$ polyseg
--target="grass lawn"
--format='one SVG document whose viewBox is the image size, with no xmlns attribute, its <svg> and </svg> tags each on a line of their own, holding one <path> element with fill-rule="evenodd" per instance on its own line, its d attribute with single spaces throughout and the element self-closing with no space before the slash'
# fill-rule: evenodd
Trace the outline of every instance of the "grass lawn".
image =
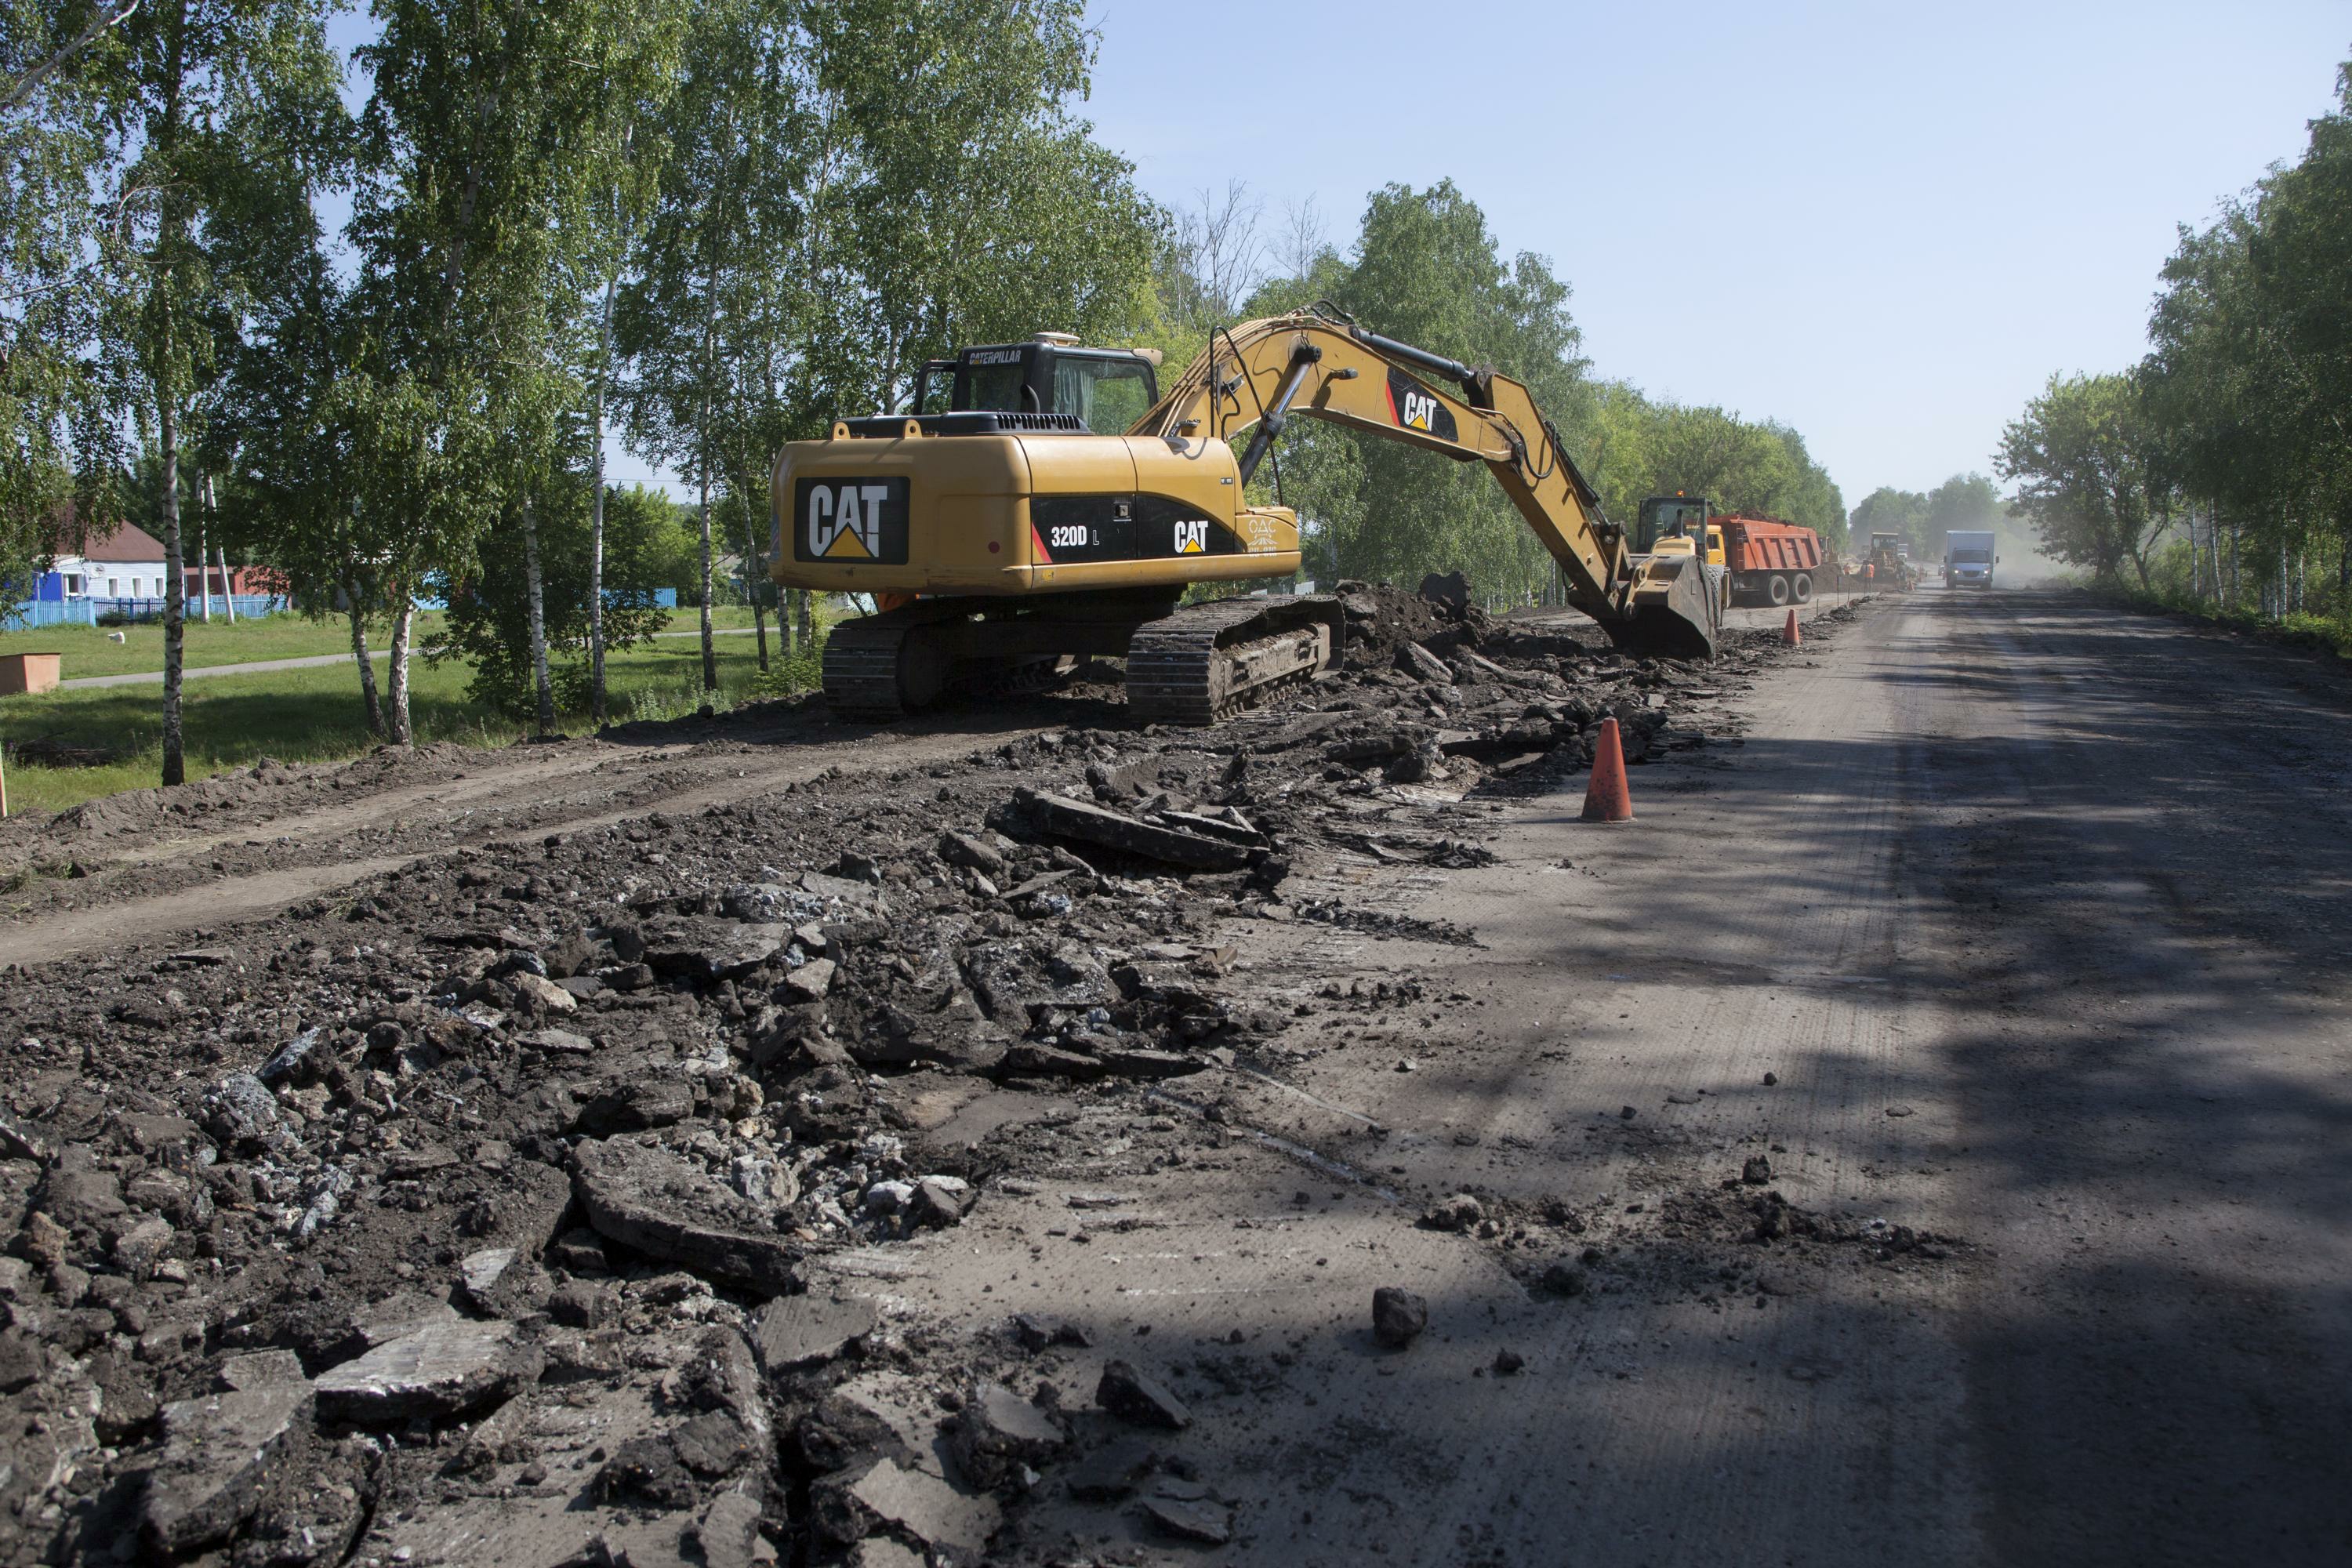
<svg viewBox="0 0 2352 1568">
<path fill-rule="evenodd" d="M 285 614 L 229 623 L 220 615 L 208 625 L 192 618 L 186 625 L 184 657 L 187 668 L 327 655 L 350 655 L 349 622 L 338 617 L 317 622 L 298 615 Z M 0 654 L 32 651 L 61 653 L 63 679 L 159 671 L 163 668 L 163 632 L 160 622 L 115 628 L 65 626 L 0 632 Z M 420 647 L 440 637 L 446 617 L 438 612 L 420 613 L 412 634 Z M 712 612 L 715 628 L 750 627 L 751 612 L 746 606 L 716 606 Z M 698 628 L 698 611 L 688 607 L 672 613 L 667 630 L 690 632 Z M 386 647 L 381 629 L 371 629 L 372 647 L 380 651 Z M 126 639 L 119 645 L 110 640 L 110 632 L 120 631 Z"/>
<path fill-rule="evenodd" d="M 186 684 L 183 697 L 187 772 L 192 781 L 268 756 L 287 763 L 323 762 L 360 754 L 373 743 L 366 732 L 355 668 L 347 662 L 333 666 L 209 678 Z M 59 810 L 98 795 L 156 785 L 160 776 L 160 686 L 136 685 L 0 698 L 0 742 L 12 748 L 33 736 L 107 752 L 121 760 L 93 768 L 48 768 L 10 761 L 6 780 L 11 811 Z M 612 656 L 607 666 L 614 721 L 679 716 L 701 706 L 698 643 L 680 637 Z M 456 660 L 434 668 L 418 659 L 412 668 L 411 713 L 418 743 L 449 741 L 485 747 L 508 744 L 526 732 L 525 725 L 467 698 L 470 666 Z M 730 636 L 715 643 L 722 709 L 754 694 L 759 677 L 754 638 Z M 771 676 L 767 693 L 814 683 L 813 659 L 790 673 Z M 589 729 L 585 714 L 569 714 L 562 722 L 574 734 Z M 299 657 L 281 650 L 236 658 Z M 688 609 L 678 617 L 692 627 L 697 613 Z M 349 652 L 347 643 L 312 651 Z"/>
</svg>

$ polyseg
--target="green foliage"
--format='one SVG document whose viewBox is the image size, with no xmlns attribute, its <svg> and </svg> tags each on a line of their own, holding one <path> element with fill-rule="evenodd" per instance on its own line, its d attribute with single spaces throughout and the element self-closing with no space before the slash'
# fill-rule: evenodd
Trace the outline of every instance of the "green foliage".
<svg viewBox="0 0 2352 1568">
<path fill-rule="evenodd" d="M 119 428 L 105 416 L 100 382 L 83 350 L 93 341 L 100 296 L 86 248 L 95 218 L 91 198 L 109 148 L 99 78 L 117 48 L 109 39 L 34 86 L 30 78 L 72 37 L 80 19 L 43 0 L 0 0 L 0 82 L 26 85 L 23 102 L 0 113 L 0 593 L 26 584 L 51 554 L 77 543 L 82 519 L 112 511 L 108 482 L 121 456 Z"/>
<path fill-rule="evenodd" d="M 2006 426 L 1996 463 L 2003 478 L 2018 481 L 2015 510 L 2032 523 L 2045 552 L 2068 563 L 2091 567 L 2101 582 L 2115 583 L 2127 563 L 2136 569 L 2142 587 L 2147 586 L 2147 553 L 2155 540 L 2159 494 L 2149 464 L 2150 441 L 2139 388 L 2128 376 L 2053 377 L 2020 418 Z"/>
<path fill-rule="evenodd" d="M 1096 47 L 1081 0 L 824 0 L 805 12 L 816 48 L 816 121 L 840 149 L 839 171 L 815 219 L 819 351 L 842 372 L 864 372 L 877 407 L 896 407 L 922 361 L 969 342 L 1019 339 L 1046 325 L 1105 342 L 1131 329 L 1150 291 L 1154 213 L 1133 185 L 1131 165 L 1099 144 L 1067 106 L 1085 93 Z"/>
<path fill-rule="evenodd" d="M 533 668 L 527 629 L 529 613 L 520 534 L 517 529 L 500 528 L 485 543 L 478 571 L 451 593 L 446 639 L 433 649 L 435 662 L 461 656 L 473 665 L 468 694 L 473 700 L 517 719 L 534 710 Z M 566 710 L 588 705 L 591 500 L 585 483 L 569 479 L 539 492 L 535 501 L 545 629 L 557 704 Z M 650 590 L 675 585 L 684 539 L 675 504 L 658 493 L 635 487 L 609 489 L 605 500 L 604 633 L 608 648 L 618 651 L 646 641 L 667 624 L 668 612 L 654 605 Z"/>
<path fill-rule="evenodd" d="M 2339 110 L 2312 122 L 2309 146 L 2297 163 L 2275 169 L 2205 230 L 2183 229 L 2149 321 L 2150 353 L 2129 376 L 2055 378 L 2005 432 L 1999 462 L 2003 477 L 2021 479 L 2016 510 L 2032 521 L 2049 552 L 2115 583 L 2128 562 L 2142 592 L 2159 592 L 2163 573 L 2179 573 L 2184 593 L 2283 618 L 2308 606 L 2352 616 L 2352 288 L 2342 258 L 2352 252 L 2352 66 L 2339 73 Z"/>
<path fill-rule="evenodd" d="M 1940 555 L 1944 535 L 1953 530 L 1992 531 L 2007 513 L 2007 504 L 1993 481 L 1979 473 L 1954 474 L 1928 496 L 1926 514 L 1927 536 L 1916 542 L 1932 555 Z"/>
<path fill-rule="evenodd" d="M 1487 364 L 1527 384 L 1538 406 L 1567 429 L 1583 425 L 1590 401 L 1580 334 L 1569 313 L 1570 286 L 1554 277 L 1546 259 L 1525 252 L 1506 262 L 1478 206 L 1448 180 L 1421 192 L 1395 184 L 1374 194 L 1364 215 L 1351 269 L 1335 282 L 1334 302 L 1381 332 L 1467 363 Z M 1482 465 L 1447 463 L 1395 442 L 1360 439 L 1352 473 L 1358 487 L 1351 527 L 1334 530 L 1333 550 L 1346 575 L 1413 581 L 1427 569 L 1460 569 L 1489 594 L 1517 594 L 1538 587 L 1550 574 L 1549 557 Z"/>
<path fill-rule="evenodd" d="M 1720 408 L 1653 403 L 1631 387 L 1618 384 L 1603 390 L 1589 471 L 1611 517 L 1630 522 L 1645 497 L 1679 492 L 1706 497 L 1718 509 L 1769 516 L 1815 529 L 1836 543 L 1843 528 L 1843 498 L 1793 429 L 1775 422 L 1752 423 Z"/>
</svg>

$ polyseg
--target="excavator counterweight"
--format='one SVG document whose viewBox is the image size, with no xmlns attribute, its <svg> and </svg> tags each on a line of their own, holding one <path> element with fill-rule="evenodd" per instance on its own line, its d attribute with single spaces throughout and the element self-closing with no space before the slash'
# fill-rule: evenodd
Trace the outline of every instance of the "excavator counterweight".
<svg viewBox="0 0 2352 1568">
<path fill-rule="evenodd" d="M 1192 586 L 1290 578 L 1301 563 L 1297 517 L 1287 508 L 1250 505 L 1246 485 L 1291 417 L 1316 417 L 1463 461 L 1483 461 L 1560 567 L 1570 601 L 1632 652 L 1685 658 L 1710 657 L 1720 626 L 1721 594 L 1702 562 L 1633 554 L 1522 384 L 1383 337 L 1322 309 L 1222 329 L 1162 395 L 1150 355 L 1081 347 L 1055 333 L 1027 344 L 983 346 L 924 367 L 914 414 L 837 422 L 829 439 L 789 444 L 774 467 L 772 575 L 780 584 L 819 591 L 868 593 L 894 607 L 835 627 L 825 655 L 825 688 L 840 711 L 888 719 L 952 692 L 985 695 L 1045 679 L 1070 655 L 1126 657 L 1129 703 L 1143 718 L 1199 725 L 1331 667 L 1340 654 L 1345 624 L 1333 600 L 1275 595 L 1179 606 Z"/>
</svg>

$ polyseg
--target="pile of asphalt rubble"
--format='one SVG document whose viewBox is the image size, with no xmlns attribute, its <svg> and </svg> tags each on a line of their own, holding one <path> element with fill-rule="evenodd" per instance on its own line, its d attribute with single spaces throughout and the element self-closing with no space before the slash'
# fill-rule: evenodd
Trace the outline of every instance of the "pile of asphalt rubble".
<svg viewBox="0 0 2352 1568">
<path fill-rule="evenodd" d="M 1017 1520 L 1041 1489 L 1141 1510 L 1167 1541 L 1214 1546 L 1234 1527 L 1181 1457 L 1187 1405 L 1138 1356 L 1045 1403 L 1011 1392 L 1023 1366 L 1084 1343 L 1086 1330 L 1033 1316 L 952 1325 L 899 1319 L 815 1266 L 835 1256 L 922 1244 L 1052 1158 L 1051 1140 L 928 1148 L 905 1106 L 941 1075 L 974 1075 L 1086 1100 L 1297 1050 L 1290 1011 L 1254 995 L 1220 927 L 1240 917 L 1468 942 L 1475 937 L 1286 890 L 1339 854 L 1403 865 L 1480 865 L 1480 798 L 1562 786 L 1587 765 L 1598 721 L 1617 717 L 1630 760 L 1707 741 L 1673 720 L 1676 693 L 1720 689 L 1774 654 L 1753 637 L 1707 668 L 1619 657 L 1590 628 L 1488 618 L 1458 584 L 1341 586 L 1352 634 L 1345 670 L 1208 731 L 1069 727 L 887 779 L 824 778 L 707 811 L 421 861 L 221 942 L 12 973 L 0 1008 L 17 1069 L 0 1093 L 0 1560 L 294 1564 L 464 1562 L 492 1521 L 543 1514 L 551 1563 L 952 1563 L 1024 1560 Z M 1575 1295 L 1587 1280 L 1559 1248 L 1513 1256 L 1532 1287 Z M 1804 1227 L 1747 1189 L 1715 1201 L 1710 1225 Z M 844 1386 L 875 1371 L 903 1373 L 908 1405 L 884 1409 Z M 1383 1300 L 1376 1326 L 1401 1343 L 1426 1319 L 1417 1301 Z M 1575 1215 L 1500 1216 L 1508 1234 L 1581 1230 Z M 1428 1223 L 1497 1235 L 1496 1216 L 1454 1207 Z"/>
</svg>

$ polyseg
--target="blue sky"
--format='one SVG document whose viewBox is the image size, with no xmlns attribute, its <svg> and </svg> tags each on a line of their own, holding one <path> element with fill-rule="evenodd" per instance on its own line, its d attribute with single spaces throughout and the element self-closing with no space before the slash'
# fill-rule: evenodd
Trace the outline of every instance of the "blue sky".
<svg viewBox="0 0 2352 1568">
<path fill-rule="evenodd" d="M 1096 0 L 1101 50 L 1087 115 L 1163 203 L 1245 178 L 1277 225 L 1286 205 L 1312 197 L 1344 249 L 1371 189 L 1452 178 L 1483 206 L 1504 250 L 1543 253 L 1567 281 L 1595 371 L 1660 394 L 1787 421 L 1802 432 L 1853 504 L 1882 483 L 1925 489 L 1956 471 L 1989 468 L 2000 430 L 2053 371 L 2121 369 L 2143 353 L 2146 311 L 2179 222 L 2196 222 L 2305 143 L 2305 122 L 2333 107 L 2336 66 L 2352 53 L 2352 3 L 1734 5 L 1697 0 L 1665 5 L 1196 0 L 1189 5 Z"/>
</svg>

